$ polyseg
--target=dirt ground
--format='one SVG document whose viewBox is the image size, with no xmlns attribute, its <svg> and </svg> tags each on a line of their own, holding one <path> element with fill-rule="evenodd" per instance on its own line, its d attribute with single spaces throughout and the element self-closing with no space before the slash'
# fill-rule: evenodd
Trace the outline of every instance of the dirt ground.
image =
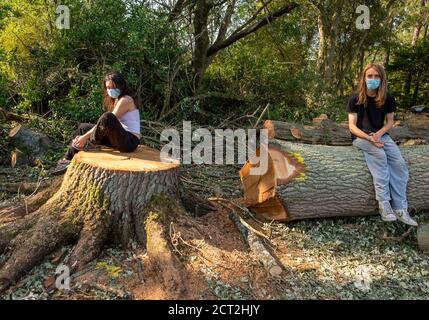
<svg viewBox="0 0 429 320">
<path fill-rule="evenodd" d="M 398 222 L 386 224 L 376 216 L 370 217 L 309 220 L 291 223 L 263 222 L 250 218 L 245 221 L 269 237 L 266 244 L 283 267 L 282 275 L 275 277 L 271 276 L 248 248 L 228 215 L 232 210 L 215 203 L 217 210 L 195 218 L 196 225 L 172 225 L 170 237 L 186 270 L 187 291 L 182 299 L 427 299 L 429 295 L 429 255 L 418 250 L 416 239 L 416 231 Z M 48 257 L 5 293 L 1 299 L 169 299 L 168 293 L 151 268 L 145 250 L 136 246 L 129 250 L 107 247 L 99 258 L 70 279 L 70 289 L 51 291 L 47 290 L 58 266 L 71 251 L 72 247 L 62 248 Z M 229 199 L 240 204 L 242 193 L 238 172 L 240 165 L 222 166 L 193 166 L 181 167 L 181 178 L 186 187 L 205 198 L 214 197 Z M 22 193 L 6 191 L 4 187 L 12 182 L 35 181 L 40 178 L 40 171 L 36 168 L 20 169 L 0 168 L 0 200 L 5 205 L 23 200 Z M 419 223 L 428 222 L 429 213 L 420 212 L 414 215 Z"/>
</svg>

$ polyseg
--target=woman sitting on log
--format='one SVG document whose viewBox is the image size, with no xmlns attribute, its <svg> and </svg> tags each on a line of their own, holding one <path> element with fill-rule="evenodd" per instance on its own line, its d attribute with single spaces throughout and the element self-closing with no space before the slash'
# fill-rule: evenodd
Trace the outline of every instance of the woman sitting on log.
<svg viewBox="0 0 429 320">
<path fill-rule="evenodd" d="M 54 169 L 53 174 L 61 174 L 65 172 L 73 157 L 76 153 L 82 150 L 95 150 L 99 149 L 101 145 L 112 147 L 122 152 L 130 152 L 135 151 L 140 141 L 140 118 L 139 111 L 135 104 L 125 79 L 121 74 L 115 72 L 107 74 L 103 82 L 104 100 L 104 106 L 107 111 L 98 120 L 96 124 L 85 123 L 81 123 L 75 133 L 75 136 L 64 158 L 58 162 L 57 167 Z"/>
<path fill-rule="evenodd" d="M 397 220 L 416 227 L 418 223 L 409 216 L 406 192 L 409 175 L 407 165 L 403 158 L 397 145 L 387 133 L 393 126 L 394 118 L 394 112 L 396 108 L 394 97 L 387 92 L 387 80 L 385 71 L 382 65 L 371 63 L 363 71 L 357 92 L 350 97 L 347 107 L 349 126 L 354 146 L 363 151 L 368 168 L 372 176 L 376 198 L 379 204 L 379 211 L 383 221 L 393 221 Z"/>
</svg>

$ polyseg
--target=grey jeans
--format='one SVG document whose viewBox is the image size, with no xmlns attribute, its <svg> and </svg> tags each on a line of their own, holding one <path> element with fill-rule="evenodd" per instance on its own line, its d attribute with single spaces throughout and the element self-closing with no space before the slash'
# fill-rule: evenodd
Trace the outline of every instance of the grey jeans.
<svg viewBox="0 0 429 320">
<path fill-rule="evenodd" d="M 391 201 L 391 205 L 394 210 L 401 209 L 407 209 L 408 207 L 406 192 L 409 175 L 407 165 L 401 154 L 397 145 L 388 134 L 384 134 L 379 140 L 384 143 L 384 148 L 379 148 L 375 146 L 370 142 L 364 139 L 356 138 L 353 142 L 354 146 L 363 151 L 368 168 L 373 178 L 373 182 L 375 191 L 377 201 Z"/>
</svg>

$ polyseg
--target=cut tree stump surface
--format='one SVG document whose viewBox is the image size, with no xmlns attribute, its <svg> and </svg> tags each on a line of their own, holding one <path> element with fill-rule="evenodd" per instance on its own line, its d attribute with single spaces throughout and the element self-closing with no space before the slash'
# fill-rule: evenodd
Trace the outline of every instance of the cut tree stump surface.
<svg viewBox="0 0 429 320">
<path fill-rule="evenodd" d="M 157 150 L 143 145 L 139 145 L 137 150 L 131 153 L 122 153 L 116 150 L 108 148 L 100 150 L 101 151 L 81 152 L 77 153 L 74 160 L 83 164 L 87 164 L 95 168 L 102 168 L 108 170 L 112 170 L 132 172 L 136 172 L 159 171 L 172 169 L 178 167 L 178 164 L 172 163 L 164 163 L 160 161 L 160 152 Z"/>
</svg>

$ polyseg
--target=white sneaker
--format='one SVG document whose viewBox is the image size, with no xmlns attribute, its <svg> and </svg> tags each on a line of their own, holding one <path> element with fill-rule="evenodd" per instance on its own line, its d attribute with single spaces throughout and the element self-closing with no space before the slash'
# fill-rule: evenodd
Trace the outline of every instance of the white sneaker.
<svg viewBox="0 0 429 320">
<path fill-rule="evenodd" d="M 400 221 L 411 226 L 413 226 L 417 227 L 418 225 L 418 223 L 414 220 L 413 220 L 409 214 L 407 209 L 397 209 L 399 210 L 395 210 L 394 212 L 399 221 Z"/>
<path fill-rule="evenodd" d="M 397 218 L 389 202 L 390 201 L 380 201 L 379 204 L 379 210 L 382 220 L 388 222 L 396 221 L 397 219 Z"/>
</svg>

